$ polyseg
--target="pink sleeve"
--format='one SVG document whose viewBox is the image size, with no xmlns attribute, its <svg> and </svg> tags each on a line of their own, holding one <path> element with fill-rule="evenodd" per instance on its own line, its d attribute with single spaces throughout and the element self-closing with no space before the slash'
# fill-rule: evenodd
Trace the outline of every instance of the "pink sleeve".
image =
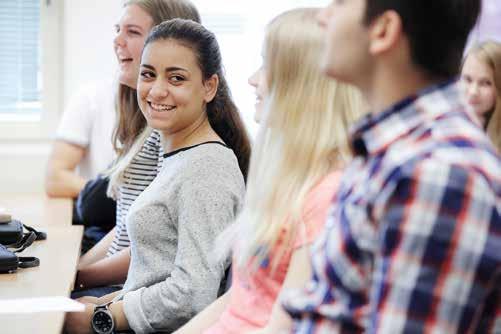
<svg viewBox="0 0 501 334">
<path fill-rule="evenodd" d="M 316 186 L 312 190 L 308 196 L 304 207 L 303 228 L 298 229 L 297 237 L 294 243 L 294 249 L 300 248 L 306 245 L 311 244 L 322 231 L 326 221 L 333 198 L 337 190 L 341 174 L 338 170 L 328 175 Z"/>
</svg>

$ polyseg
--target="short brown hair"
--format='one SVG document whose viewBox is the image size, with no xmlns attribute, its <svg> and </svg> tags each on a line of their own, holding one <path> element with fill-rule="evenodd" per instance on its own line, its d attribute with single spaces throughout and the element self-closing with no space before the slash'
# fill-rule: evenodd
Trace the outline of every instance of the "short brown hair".
<svg viewBox="0 0 501 334">
<path fill-rule="evenodd" d="M 401 18 L 404 32 L 409 39 L 412 61 L 430 77 L 439 78 L 449 78 L 457 75 L 460 68 L 463 53 L 468 36 L 478 18 L 481 6 L 481 0 L 366 0 L 365 23 L 368 24 L 386 11 L 391 10 L 396 11 Z"/>
</svg>

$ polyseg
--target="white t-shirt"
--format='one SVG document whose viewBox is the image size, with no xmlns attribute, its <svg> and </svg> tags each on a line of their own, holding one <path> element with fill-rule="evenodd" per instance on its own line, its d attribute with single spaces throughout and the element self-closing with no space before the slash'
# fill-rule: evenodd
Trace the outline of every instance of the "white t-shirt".
<svg viewBox="0 0 501 334">
<path fill-rule="evenodd" d="M 115 110 L 115 98 L 116 86 L 111 80 L 105 82 L 90 84 L 83 87 L 71 98 L 67 106 L 63 115 L 56 135 L 56 139 L 60 140 L 86 148 L 87 152 L 77 168 L 78 174 L 86 179 L 91 179 L 97 176 L 97 174 L 104 171 L 111 163 L 115 157 L 115 153 L 113 149 L 111 139 L 116 117 Z"/>
</svg>

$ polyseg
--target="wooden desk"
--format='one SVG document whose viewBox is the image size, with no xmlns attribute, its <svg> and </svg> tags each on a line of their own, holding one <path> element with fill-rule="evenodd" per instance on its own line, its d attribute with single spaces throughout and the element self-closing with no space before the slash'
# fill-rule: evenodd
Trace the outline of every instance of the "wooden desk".
<svg viewBox="0 0 501 334">
<path fill-rule="evenodd" d="M 71 226 L 72 220 L 72 200 L 68 199 L 52 199 L 43 194 L 15 195 L 0 194 L 0 206 L 6 209 L 15 219 L 19 219 L 24 223 L 31 226 Z"/>
<path fill-rule="evenodd" d="M 47 240 L 37 242 L 22 252 L 21 256 L 37 256 L 40 260 L 40 266 L 35 268 L 19 269 L 16 274 L 0 274 L 0 299 L 22 298 L 52 296 L 69 296 L 74 280 L 77 262 L 80 254 L 80 247 L 83 230 L 83 226 L 71 226 L 71 200 L 50 200 L 45 197 L 21 196 L 7 200 L 2 196 L 0 200 L 0 205 L 8 209 L 17 218 L 28 224 L 38 226 L 48 234 Z M 42 333 L 52 334 L 61 333 L 64 319 L 64 312 L 44 313 L 13 315 L 0 315 L 0 332 L 9 334 Z"/>
</svg>

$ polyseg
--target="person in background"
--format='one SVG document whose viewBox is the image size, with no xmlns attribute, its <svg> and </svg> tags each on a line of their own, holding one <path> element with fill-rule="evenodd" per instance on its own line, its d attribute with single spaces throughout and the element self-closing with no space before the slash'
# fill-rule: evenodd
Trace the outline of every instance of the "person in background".
<svg viewBox="0 0 501 334">
<path fill-rule="evenodd" d="M 93 179 L 110 165 L 115 157 L 111 142 L 111 136 L 115 123 L 115 112 L 114 103 L 116 87 L 112 80 L 105 81 L 103 83 L 88 85 L 80 89 L 71 99 L 65 110 L 57 131 L 55 140 L 49 157 L 46 174 L 45 185 L 46 193 L 52 197 L 63 197 L 76 198 L 87 182 Z"/>
<path fill-rule="evenodd" d="M 493 41 L 487 41 L 472 47 L 468 52 L 463 64 L 461 76 L 463 87 L 468 103 L 475 111 L 480 118 L 481 122 L 489 137 L 499 152 L 501 152 L 501 43 Z"/>
<path fill-rule="evenodd" d="M 328 34 L 321 67 L 329 77 L 359 86 L 373 112 L 358 121 L 353 127 L 349 138 L 354 158 L 345 170 L 324 231 L 313 247 L 311 262 L 313 274 L 303 289 L 292 290 L 283 295 L 283 304 L 294 320 L 292 332 L 301 333 L 498 333 L 501 325 L 499 296 L 501 291 L 501 160 L 472 109 L 465 103 L 457 79 L 467 38 L 477 19 L 481 0 L 431 0 L 411 1 L 389 0 L 331 1 L 317 18 Z"/>
<path fill-rule="evenodd" d="M 66 108 L 59 125 L 46 168 L 45 187 L 46 194 L 51 197 L 64 197 L 74 199 L 74 203 L 72 219 L 73 223 L 86 225 L 82 245 L 82 252 L 86 251 L 91 247 L 108 231 L 115 225 L 116 202 L 106 197 L 105 192 L 107 181 L 99 174 L 109 167 L 116 156 L 111 143 L 111 136 L 115 123 L 115 108 L 114 104 L 116 88 L 116 84 L 110 79 L 99 83 L 89 84 L 79 90 L 70 100 Z"/>
<path fill-rule="evenodd" d="M 157 130 L 149 132 L 148 138 L 142 138 L 142 147 L 128 164 L 122 174 L 124 179 L 117 190 L 116 227 L 110 232 L 95 246 L 82 256 L 79 262 L 73 297 L 92 296 L 99 297 L 121 289 L 121 285 L 125 282 L 129 265 L 129 239 L 125 222 L 129 209 L 135 200 L 157 175 L 162 165 L 163 153 L 160 141 L 160 134 Z M 200 16 L 196 8 L 189 0 L 133 0 L 124 3 L 122 14 L 116 26 L 117 34 L 114 41 L 114 48 L 120 65 L 119 72 L 120 84 L 118 90 L 118 123 L 114 136 L 114 145 L 118 155 L 115 167 L 122 162 L 127 153 L 138 140 L 146 127 L 146 121 L 139 108 L 136 89 L 139 72 L 140 59 L 146 37 L 153 27 L 164 21 L 174 18 L 183 18 L 200 22 Z"/>
<path fill-rule="evenodd" d="M 85 312 L 67 314 L 66 327 L 68 332 L 103 331 L 103 323 L 114 323 L 110 331 L 131 329 L 138 333 L 175 330 L 216 299 L 227 267 L 224 261 L 214 262 L 210 260 L 210 251 L 214 248 L 214 238 L 233 221 L 243 201 L 250 150 L 250 143 L 245 128 L 235 105 L 223 74 L 221 56 L 215 36 L 201 25 L 191 20 L 173 19 L 156 26 L 147 38 L 142 56 L 138 86 L 139 105 L 149 126 L 159 131 L 164 152 L 164 162 L 160 173 L 133 203 L 127 216 L 127 227 L 131 242 L 131 260 L 126 283 L 121 291 L 95 299 L 95 303 L 87 303 Z M 139 140 L 116 169 L 110 180 L 111 192 L 124 180 L 122 171 L 143 144 Z M 108 319 L 103 320 L 105 308 Z"/>
<path fill-rule="evenodd" d="M 218 242 L 221 254 L 226 254 L 230 248 L 233 252 L 231 289 L 175 333 L 248 333 L 255 330 L 274 334 L 282 312 L 280 305 L 277 301 L 280 291 L 305 280 L 300 277 L 309 276 L 308 247 L 323 228 L 331 199 L 335 193 L 343 166 L 351 159 L 346 139 L 348 126 L 361 115 L 363 110 L 361 95 L 355 88 L 329 80 L 321 75 L 317 61 L 323 45 L 323 34 L 315 19 L 318 10 L 310 7 L 288 11 L 278 16 L 268 25 L 263 50 L 264 58 L 262 66 L 248 81 L 255 88 L 257 98 L 255 119 L 260 120 L 260 131 L 254 146 L 244 207 L 235 224 L 223 233 Z"/>
</svg>

